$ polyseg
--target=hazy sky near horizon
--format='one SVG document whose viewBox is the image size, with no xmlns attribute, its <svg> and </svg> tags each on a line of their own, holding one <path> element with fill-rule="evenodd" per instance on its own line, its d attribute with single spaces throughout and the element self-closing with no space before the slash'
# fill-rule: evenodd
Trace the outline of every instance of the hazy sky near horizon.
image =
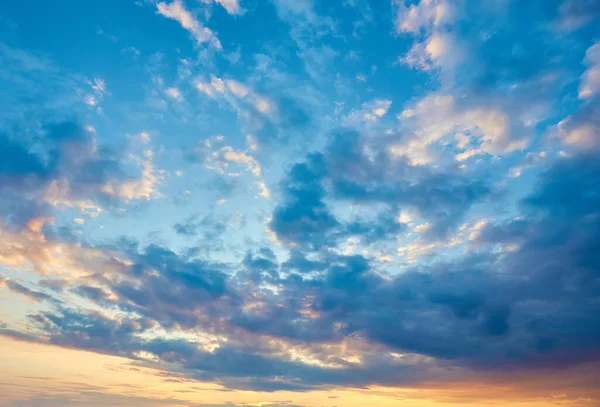
<svg viewBox="0 0 600 407">
<path fill-rule="evenodd" d="M 1 2 L 0 8 L 0 407 L 35 406 L 353 407 L 364 406 L 438 407 L 485 403 L 492 406 L 600 406 L 600 36 L 599 0 L 35 0 Z"/>
</svg>

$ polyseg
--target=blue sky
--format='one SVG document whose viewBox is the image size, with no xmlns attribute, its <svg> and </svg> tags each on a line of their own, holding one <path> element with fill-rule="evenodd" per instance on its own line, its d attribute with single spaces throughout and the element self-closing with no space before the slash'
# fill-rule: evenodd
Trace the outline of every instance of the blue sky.
<svg viewBox="0 0 600 407">
<path fill-rule="evenodd" d="M 125 365 L 147 370 L 155 380 L 174 379 L 217 386 L 237 399 L 188 399 L 169 393 L 118 399 L 110 385 L 81 400 L 36 387 L 7 379 L 15 372 L 2 371 L 8 405 L 155 405 L 331 405 L 321 391 L 365 392 L 340 398 L 338 406 L 392 402 L 403 392 L 435 383 L 410 405 L 423 406 L 443 400 L 461 405 L 486 399 L 467 385 L 479 376 L 497 403 L 565 403 L 594 407 L 600 400 L 592 379 L 599 369 L 600 266 L 596 253 L 600 243 L 600 2 L 593 0 L 383 0 L 105 0 L 40 2 L 27 0 L 0 4 L 0 334 L 7 342 L 4 358 L 22 346 L 41 346 L 47 352 L 74 352 L 121 359 Z M 559 400 L 541 384 L 550 373 L 570 375 L 576 369 L 579 383 L 564 382 Z M 505 394 L 496 387 L 522 375 L 531 379 Z M 448 392 L 448 383 L 473 391 L 468 401 Z M 287 403 L 273 397 L 285 391 Z"/>
</svg>

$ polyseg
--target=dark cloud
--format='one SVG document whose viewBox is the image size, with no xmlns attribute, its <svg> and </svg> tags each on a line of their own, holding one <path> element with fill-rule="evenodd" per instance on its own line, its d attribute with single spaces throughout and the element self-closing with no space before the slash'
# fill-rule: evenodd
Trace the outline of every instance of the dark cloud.
<svg viewBox="0 0 600 407">
<path fill-rule="evenodd" d="M 284 197 L 282 204 L 275 208 L 270 226 L 280 239 L 287 241 L 318 248 L 327 242 L 327 234 L 339 224 L 338 220 L 333 216 L 324 200 L 327 192 L 321 182 L 327 168 L 324 156 L 320 154 L 312 154 L 307 157 L 307 161 L 293 166 L 286 179 L 281 186 Z"/>
<path fill-rule="evenodd" d="M 288 270 L 295 271 L 301 273 L 307 273 L 315 271 L 322 271 L 326 269 L 328 265 L 326 262 L 309 260 L 301 251 L 296 250 L 292 250 L 289 257 L 287 261 L 282 264 L 282 269 L 290 271 Z"/>
<path fill-rule="evenodd" d="M 60 302 L 50 295 L 45 293 L 33 290 L 24 286 L 23 285 L 12 280 L 6 280 L 5 285 L 12 291 L 27 297 L 35 301 L 40 302 L 45 301 L 56 302 Z"/>
<path fill-rule="evenodd" d="M 97 145 L 94 135 L 75 122 L 64 122 L 56 124 L 48 124 L 42 130 L 34 132 L 14 131 L 12 135 L 0 134 L 0 214 L 8 225 L 22 226 L 30 219 L 50 214 L 55 206 L 76 207 L 87 201 L 88 206 L 113 207 L 130 199 L 126 196 L 122 196 L 117 192 L 111 193 L 106 184 L 121 184 L 138 179 L 125 171 L 124 158 L 118 151 Z"/>
<path fill-rule="evenodd" d="M 444 366 L 488 371 L 538 367 L 563 367 L 600 358 L 597 345 L 600 341 L 598 297 L 600 290 L 600 265 L 596 259 L 600 226 L 600 168 L 597 154 L 561 158 L 540 175 L 536 189 L 522 201 L 522 212 L 535 211 L 524 219 L 488 225 L 477 238 L 482 250 L 452 261 L 416 266 L 390 277 L 380 275 L 370 259 L 361 255 L 343 256 L 325 252 L 294 250 L 287 261 L 280 265 L 274 252 L 267 247 L 246 254 L 235 273 L 226 271 L 228 266 L 188 258 L 156 245 L 141 250 L 136 244 L 122 245 L 134 263 L 123 268 L 123 278 L 96 277 L 97 286 L 78 286 L 76 293 L 103 306 L 136 313 L 139 317 L 109 318 L 98 313 L 73 311 L 59 306 L 55 310 L 31 316 L 42 337 L 51 343 L 134 357 L 141 351 L 149 352 L 165 362 L 179 364 L 188 377 L 219 382 L 230 388 L 270 391 L 281 390 L 304 390 L 339 385 L 363 387 L 373 383 L 395 385 L 448 376 L 453 370 L 439 369 Z M 142 339 L 144 332 L 157 326 L 191 329 L 201 327 L 204 332 L 226 335 L 230 340 L 209 353 L 192 341 L 168 339 Z M 321 351 L 318 344 L 336 344 L 358 335 L 376 348 L 363 353 L 361 366 Z M 287 353 L 260 340 L 266 336 L 303 347 L 311 353 L 339 366 L 335 368 L 308 364 L 293 359 Z M 312 170 L 302 165 L 293 171 L 297 180 Z M 517 247 L 500 253 L 489 248 L 514 243 Z M 405 358 L 395 359 L 390 351 L 406 354 Z M 432 357 L 427 363 L 417 354 Z M 289 187 L 296 191 L 307 183 Z M 109 290 L 117 299 L 106 297 Z M 3 330 L 5 336 L 17 334 Z"/>
<path fill-rule="evenodd" d="M 225 238 L 228 231 L 234 230 L 245 224 L 245 219 L 235 214 L 225 215 L 218 214 L 212 209 L 209 214 L 202 216 L 198 214 L 194 214 L 190 216 L 183 221 L 175 224 L 173 228 L 176 233 L 182 237 L 195 240 L 194 250 L 201 251 L 206 254 L 215 251 L 222 251 L 226 250 Z"/>
<path fill-rule="evenodd" d="M 47 335 L 47 342 L 54 344 L 64 346 L 97 351 L 103 353 L 132 356 L 132 342 L 135 334 L 139 334 L 155 326 L 151 320 L 143 318 L 135 318 L 111 319 L 98 312 L 88 311 L 82 312 L 66 308 L 59 308 L 58 312 L 45 312 L 29 316 L 31 320 Z"/>
<path fill-rule="evenodd" d="M 316 249 L 335 243 L 337 239 L 350 236 L 359 236 L 365 244 L 392 238 L 404 229 L 395 217 L 400 208 L 412 208 L 433 224 L 427 234 L 431 238 L 445 238 L 459 223 L 472 205 L 488 197 L 491 191 L 484 181 L 466 178 L 458 173 L 446 172 L 437 172 L 426 167 L 408 165 L 404 160 L 392 157 L 390 153 L 377 147 L 355 133 L 347 132 L 335 135 L 325 154 L 317 153 L 308 155 L 305 162 L 294 165 L 281 186 L 284 195 L 283 202 L 274 210 L 270 226 L 280 239 L 292 244 L 298 244 Z M 344 224 L 334 215 L 326 202 L 326 200 L 348 202 L 364 205 L 385 205 L 388 209 L 377 216 L 374 221 L 359 219 Z"/>
</svg>

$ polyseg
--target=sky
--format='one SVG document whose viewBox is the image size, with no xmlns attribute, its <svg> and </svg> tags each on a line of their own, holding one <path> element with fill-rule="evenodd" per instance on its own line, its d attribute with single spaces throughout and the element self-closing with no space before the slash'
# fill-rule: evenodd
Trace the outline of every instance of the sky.
<svg viewBox="0 0 600 407">
<path fill-rule="evenodd" d="M 600 406 L 600 0 L 8 0 L 0 4 L 0 407 L 155 407 L 307 407 Z"/>
</svg>

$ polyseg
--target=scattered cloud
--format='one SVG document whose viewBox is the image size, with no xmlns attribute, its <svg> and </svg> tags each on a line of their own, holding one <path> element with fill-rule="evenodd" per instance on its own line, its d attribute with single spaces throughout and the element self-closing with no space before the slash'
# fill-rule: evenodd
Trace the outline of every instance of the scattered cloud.
<svg viewBox="0 0 600 407">
<path fill-rule="evenodd" d="M 182 0 L 175 0 L 170 3 L 160 2 L 156 4 L 158 13 L 165 17 L 176 21 L 185 29 L 190 32 L 198 44 L 208 43 L 219 50 L 223 47 L 220 42 L 213 32 L 213 31 L 203 25 L 185 6 Z"/>
</svg>

